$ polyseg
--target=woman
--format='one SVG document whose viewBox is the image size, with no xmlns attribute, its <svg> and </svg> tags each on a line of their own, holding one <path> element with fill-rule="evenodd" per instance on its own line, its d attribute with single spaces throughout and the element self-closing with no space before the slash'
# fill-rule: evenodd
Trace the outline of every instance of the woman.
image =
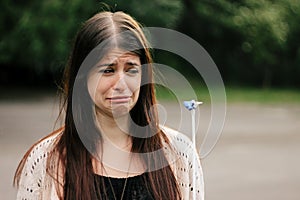
<svg viewBox="0 0 300 200">
<path fill-rule="evenodd" d="M 192 162 L 194 153 L 191 143 L 184 135 L 168 128 L 160 126 L 155 105 L 156 101 L 152 79 L 152 62 L 149 46 L 140 26 L 133 18 L 122 12 L 101 12 L 86 21 L 77 35 L 71 56 L 65 71 L 63 91 L 64 101 L 61 112 L 65 111 L 64 126 L 36 143 L 28 151 L 20 162 L 15 175 L 14 182 L 18 187 L 17 199 L 110 199 L 114 200 L 135 199 L 204 199 L 202 170 L 197 156 L 197 166 L 193 166 Z M 196 175 L 196 182 L 192 184 L 194 171 Z"/>
</svg>

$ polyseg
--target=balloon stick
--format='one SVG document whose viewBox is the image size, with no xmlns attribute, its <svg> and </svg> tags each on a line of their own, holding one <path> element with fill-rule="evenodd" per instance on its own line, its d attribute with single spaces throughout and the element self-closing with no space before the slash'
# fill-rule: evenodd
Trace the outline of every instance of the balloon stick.
<svg viewBox="0 0 300 200">
<path fill-rule="evenodd" d="M 197 157 L 196 150 L 196 136 L 195 115 L 195 111 L 198 106 L 204 103 L 193 100 L 190 101 L 184 101 L 184 105 L 190 112 L 191 110 L 192 133 L 192 142 L 194 150 L 193 153 L 193 165 L 194 169 L 193 174 L 193 183 L 192 181 L 193 189 L 193 199 L 196 200 L 196 168 L 195 170 L 196 164 L 196 155 Z"/>
</svg>

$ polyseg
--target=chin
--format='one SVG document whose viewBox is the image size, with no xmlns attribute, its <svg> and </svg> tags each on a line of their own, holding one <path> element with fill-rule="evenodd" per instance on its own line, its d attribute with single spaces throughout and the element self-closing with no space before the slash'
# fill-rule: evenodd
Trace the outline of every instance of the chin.
<svg viewBox="0 0 300 200">
<path fill-rule="evenodd" d="M 115 118 L 117 118 L 128 115 L 130 110 L 129 106 L 127 105 L 117 105 L 119 106 L 114 106 L 112 109 L 112 116 Z"/>
</svg>

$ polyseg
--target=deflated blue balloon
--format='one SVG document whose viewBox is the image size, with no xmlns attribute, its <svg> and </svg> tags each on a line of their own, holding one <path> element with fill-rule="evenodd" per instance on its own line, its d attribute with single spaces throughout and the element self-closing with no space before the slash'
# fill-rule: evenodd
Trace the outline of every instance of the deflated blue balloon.
<svg viewBox="0 0 300 200">
<path fill-rule="evenodd" d="M 184 105 L 188 110 L 192 110 L 196 108 L 195 101 L 196 100 L 193 100 L 189 101 L 184 101 Z"/>
</svg>

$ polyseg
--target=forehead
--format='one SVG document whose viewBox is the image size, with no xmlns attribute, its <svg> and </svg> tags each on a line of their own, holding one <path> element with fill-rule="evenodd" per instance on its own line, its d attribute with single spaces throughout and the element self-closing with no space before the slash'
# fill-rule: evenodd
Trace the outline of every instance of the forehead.
<svg viewBox="0 0 300 200">
<path fill-rule="evenodd" d="M 140 59 L 138 55 L 132 52 L 121 49 L 113 49 L 109 51 L 105 54 L 104 55 L 101 60 L 108 60 L 112 61 L 122 59 L 127 59 L 138 60 Z"/>
</svg>

